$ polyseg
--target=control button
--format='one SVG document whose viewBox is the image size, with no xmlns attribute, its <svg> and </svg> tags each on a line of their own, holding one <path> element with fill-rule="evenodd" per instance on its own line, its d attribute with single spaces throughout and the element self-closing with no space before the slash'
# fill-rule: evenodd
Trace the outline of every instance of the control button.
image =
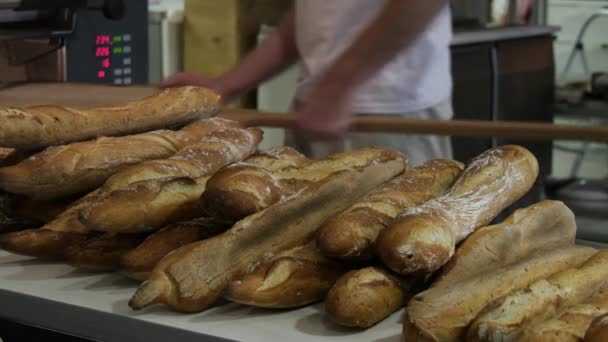
<svg viewBox="0 0 608 342">
<path fill-rule="evenodd" d="M 131 46 L 127 45 L 123 47 L 123 53 L 128 54 L 129 54 L 133 51 L 132 50 Z"/>
<path fill-rule="evenodd" d="M 133 39 L 132 38 L 131 34 L 124 34 L 122 38 L 123 40 L 123 42 L 129 42 Z"/>
<path fill-rule="evenodd" d="M 115 79 L 114 80 L 114 84 L 117 85 L 122 85 L 123 83 L 123 79 L 119 78 Z"/>
<path fill-rule="evenodd" d="M 130 68 L 124 68 L 123 70 L 123 74 L 126 75 L 131 75 L 132 71 L 132 69 Z"/>
<path fill-rule="evenodd" d="M 123 64 L 126 65 L 131 65 L 132 60 L 130 59 L 132 58 L 124 58 L 123 60 Z"/>
<path fill-rule="evenodd" d="M 123 70 L 121 69 L 114 69 L 114 75 L 117 76 L 121 76 L 123 74 Z"/>
<path fill-rule="evenodd" d="M 124 77 L 124 83 L 125 85 L 132 84 L 132 79 L 130 77 L 126 77 L 125 79 Z"/>
</svg>

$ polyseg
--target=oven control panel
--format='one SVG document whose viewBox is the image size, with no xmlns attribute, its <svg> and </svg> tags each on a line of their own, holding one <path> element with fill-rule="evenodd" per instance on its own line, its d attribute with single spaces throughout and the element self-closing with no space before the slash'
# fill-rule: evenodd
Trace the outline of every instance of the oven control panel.
<svg viewBox="0 0 608 342">
<path fill-rule="evenodd" d="M 82 11 L 77 14 L 77 22 L 75 32 L 66 39 L 66 68 L 68 81 L 120 85 L 144 84 L 148 83 L 148 13 L 147 0 L 125 0 L 126 6 L 125 17 L 118 21 L 108 20 L 101 13 L 94 11 Z"/>
</svg>

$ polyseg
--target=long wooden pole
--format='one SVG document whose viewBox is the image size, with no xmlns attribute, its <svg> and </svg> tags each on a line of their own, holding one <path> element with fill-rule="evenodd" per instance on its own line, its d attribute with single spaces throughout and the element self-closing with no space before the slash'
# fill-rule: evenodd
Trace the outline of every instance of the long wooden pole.
<svg viewBox="0 0 608 342">
<path fill-rule="evenodd" d="M 471 137 L 486 138 L 490 137 L 503 138 L 526 141 L 543 141 L 566 140 L 608 143 L 608 126 L 585 126 L 563 125 L 544 123 L 520 122 L 509 122 L 505 121 L 497 122 L 474 120 L 454 120 L 446 121 L 409 119 L 374 116 L 361 116 L 356 118 L 352 126 L 352 130 L 357 131 L 438 135 L 460 137 Z M 289 128 L 295 127 L 295 120 L 293 115 L 280 114 L 239 109 L 225 109 L 220 116 L 238 120 L 249 126 Z"/>
</svg>

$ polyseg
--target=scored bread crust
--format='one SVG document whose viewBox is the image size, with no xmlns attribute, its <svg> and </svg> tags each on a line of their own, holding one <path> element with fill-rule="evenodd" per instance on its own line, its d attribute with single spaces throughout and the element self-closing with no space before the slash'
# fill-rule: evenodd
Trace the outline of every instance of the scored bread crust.
<svg viewBox="0 0 608 342">
<path fill-rule="evenodd" d="M 380 322 L 401 308 L 414 293 L 421 283 L 419 279 L 411 278 L 399 278 L 383 268 L 377 267 L 368 267 L 362 269 L 350 271 L 338 279 L 325 298 L 325 308 L 328 315 L 333 321 L 343 326 L 362 328 L 368 328 Z"/>
<path fill-rule="evenodd" d="M 492 270 L 465 280 L 433 287 L 413 297 L 406 309 L 406 316 L 404 320 L 404 331 L 407 341 L 459 341 L 466 337 L 466 329 L 487 304 L 508 294 L 526 287 L 538 280 L 546 278 L 555 273 L 581 265 L 598 251 L 592 248 L 577 246 L 573 246 L 560 249 L 539 252 L 514 264 L 509 265 Z"/>
<path fill-rule="evenodd" d="M 575 342 L 583 340 L 586 332 L 592 323 L 592 321 L 603 314 L 608 313 L 608 288 L 603 288 L 598 291 L 591 297 L 582 303 L 571 306 L 558 317 L 543 322 L 530 327 L 526 327 L 518 341 L 523 342 L 548 341 L 557 342 Z"/>
<path fill-rule="evenodd" d="M 206 179 L 225 166 L 243 159 L 254 153 L 262 138 L 262 131 L 257 128 L 241 129 L 237 127 L 210 133 L 195 144 L 187 147 L 168 159 L 151 161 L 136 165 L 115 176 L 121 178 L 126 175 L 130 182 L 137 178 L 137 182 L 124 188 L 107 191 L 105 185 L 102 189 L 103 193 L 81 210 L 79 218 L 84 225 L 92 230 L 116 233 L 132 233 L 157 230 L 172 222 L 194 218 L 201 215 L 197 211 L 199 197 L 205 189 Z M 116 181 L 112 176 L 111 183 Z"/>
<path fill-rule="evenodd" d="M 202 240 L 218 234 L 230 226 L 233 222 L 226 222 L 208 218 L 198 218 L 194 220 L 170 225 L 162 230 L 148 237 L 143 243 L 124 255 L 121 262 L 122 273 L 137 280 L 145 280 L 156 264 L 166 255 L 172 251 L 187 244 Z M 277 170 L 300 165 L 308 161 L 304 156 L 292 148 L 288 147 L 277 147 L 269 150 L 257 153 L 240 163 L 260 166 L 272 170 Z"/>
<path fill-rule="evenodd" d="M 141 309 L 150 305 L 163 303 L 178 311 L 189 312 L 197 312 L 205 309 L 217 301 L 230 282 L 250 272 L 277 254 L 302 244 L 311 238 L 320 225 L 329 217 L 347 208 L 371 190 L 402 173 L 405 168 L 405 162 L 402 158 L 396 157 L 391 160 L 383 162 L 375 162 L 375 157 L 369 165 L 353 170 L 337 172 L 307 187 L 297 194 L 240 221 L 231 229 L 216 237 L 182 247 L 165 257 L 155 268 L 149 280 L 143 283 L 128 304 L 135 309 Z"/>
<path fill-rule="evenodd" d="M 454 253 L 456 244 L 463 240 L 476 230 L 490 223 L 501 211 L 527 193 L 534 183 L 538 175 L 538 163 L 535 157 L 526 149 L 520 146 L 506 145 L 486 151 L 470 163 L 451 190 L 444 195 L 414 208 L 408 209 L 395 220 L 390 227 L 381 232 L 377 242 L 377 251 L 385 264 L 393 271 L 401 275 L 430 273 L 436 271 L 448 261 Z"/>
<path fill-rule="evenodd" d="M 278 171 L 269 170 L 262 167 L 249 165 L 234 165 L 214 175 L 208 182 L 205 191 L 201 197 L 203 211 L 209 216 L 231 221 L 236 221 L 264 209 L 313 183 L 321 180 L 334 172 L 362 167 L 374 163 L 380 163 L 384 161 L 399 158 L 405 161 L 405 157 L 397 151 L 379 148 L 368 148 L 331 155 L 327 159 L 310 161 L 301 166 L 289 168 Z"/>
<path fill-rule="evenodd" d="M 351 261 L 367 261 L 373 258 L 373 246 L 379 233 L 384 229 L 402 212 L 407 208 L 419 205 L 446 192 L 451 187 L 462 172 L 464 166 L 459 162 L 448 160 L 433 160 L 407 171 L 401 176 L 374 191 L 345 211 L 327 221 L 319 230 L 317 240 L 319 247 L 324 254 L 330 257 Z"/>
<path fill-rule="evenodd" d="M 486 307 L 479 315 L 471 325 L 468 332 L 468 341 L 495 341 L 514 340 L 519 338 L 523 329 L 556 316 L 562 311 L 589 298 L 595 292 L 608 284 L 608 251 L 600 251 L 580 266 L 562 271 L 552 275 L 546 279 L 539 280 L 525 288 L 497 300 Z"/>
<path fill-rule="evenodd" d="M 183 87 L 164 90 L 157 94 L 147 98 L 122 105 L 85 110 L 80 110 L 58 106 L 39 106 L 24 108 L 6 108 L 0 109 L 0 120 L 3 124 L 0 128 L 0 146 L 19 149 L 32 150 L 74 142 L 87 140 L 101 136 L 117 136 L 142 132 L 186 124 L 193 121 L 213 116 L 219 111 L 221 98 L 217 93 L 209 89 L 197 87 Z"/>
<path fill-rule="evenodd" d="M 169 253 L 183 246 L 212 237 L 221 233 L 230 227 L 230 224 L 207 218 L 198 218 L 190 221 L 176 223 L 172 224 L 149 236 L 140 244 L 122 254 L 120 258 L 120 264 L 119 268 L 121 273 L 132 279 L 140 281 L 144 281 L 149 278 L 150 273 L 159 261 Z"/>
<path fill-rule="evenodd" d="M 484 227 L 475 232 L 460 245 L 451 259 L 439 272 L 432 286 L 455 283 L 512 263 L 543 250 L 550 250 L 573 245 L 575 241 L 577 227 L 573 212 L 563 202 L 546 200 L 515 211 L 503 221 L 495 225 Z"/>
<path fill-rule="evenodd" d="M 305 245 L 294 248 L 280 254 L 254 272 L 230 283 L 224 292 L 224 298 L 237 303 L 247 305 L 264 308 L 281 309 L 295 308 L 321 301 L 340 275 L 344 273 L 346 269 L 345 265 L 325 257 L 320 252 L 313 240 Z"/>
<path fill-rule="evenodd" d="M 62 146 L 51 147 L 22 161 L 18 164 L 10 167 L 0 168 L 0 188 L 10 192 L 25 195 L 32 198 L 50 200 L 67 197 L 75 194 L 88 192 L 99 187 L 114 174 L 128 167 L 148 160 L 168 158 L 188 145 L 194 143 L 210 133 L 223 129 L 242 127 L 238 122 L 217 118 L 198 121 L 179 131 L 161 130 L 136 135 L 120 137 L 102 137 L 92 141 L 80 142 Z"/>
</svg>

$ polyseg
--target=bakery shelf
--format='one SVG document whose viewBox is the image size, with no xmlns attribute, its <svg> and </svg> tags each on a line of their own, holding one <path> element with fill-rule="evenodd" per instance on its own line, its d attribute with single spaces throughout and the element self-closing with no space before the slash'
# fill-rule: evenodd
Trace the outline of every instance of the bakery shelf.
<svg viewBox="0 0 608 342">
<path fill-rule="evenodd" d="M 330 322 L 324 317 L 322 305 L 310 306 L 302 309 L 289 311 L 271 311 L 230 304 L 223 304 L 199 314 L 189 315 L 174 313 L 163 307 L 157 307 L 141 312 L 133 312 L 126 304 L 138 285 L 118 274 L 98 274 L 84 273 L 66 265 L 16 255 L 0 251 L 0 318 L 57 331 L 92 340 L 105 342 L 142 341 L 150 342 L 161 341 L 199 342 L 204 341 L 314 341 L 373 341 L 384 342 L 401 341 L 401 324 L 402 312 L 396 313 L 380 324 L 366 331 L 343 329 Z"/>
</svg>

